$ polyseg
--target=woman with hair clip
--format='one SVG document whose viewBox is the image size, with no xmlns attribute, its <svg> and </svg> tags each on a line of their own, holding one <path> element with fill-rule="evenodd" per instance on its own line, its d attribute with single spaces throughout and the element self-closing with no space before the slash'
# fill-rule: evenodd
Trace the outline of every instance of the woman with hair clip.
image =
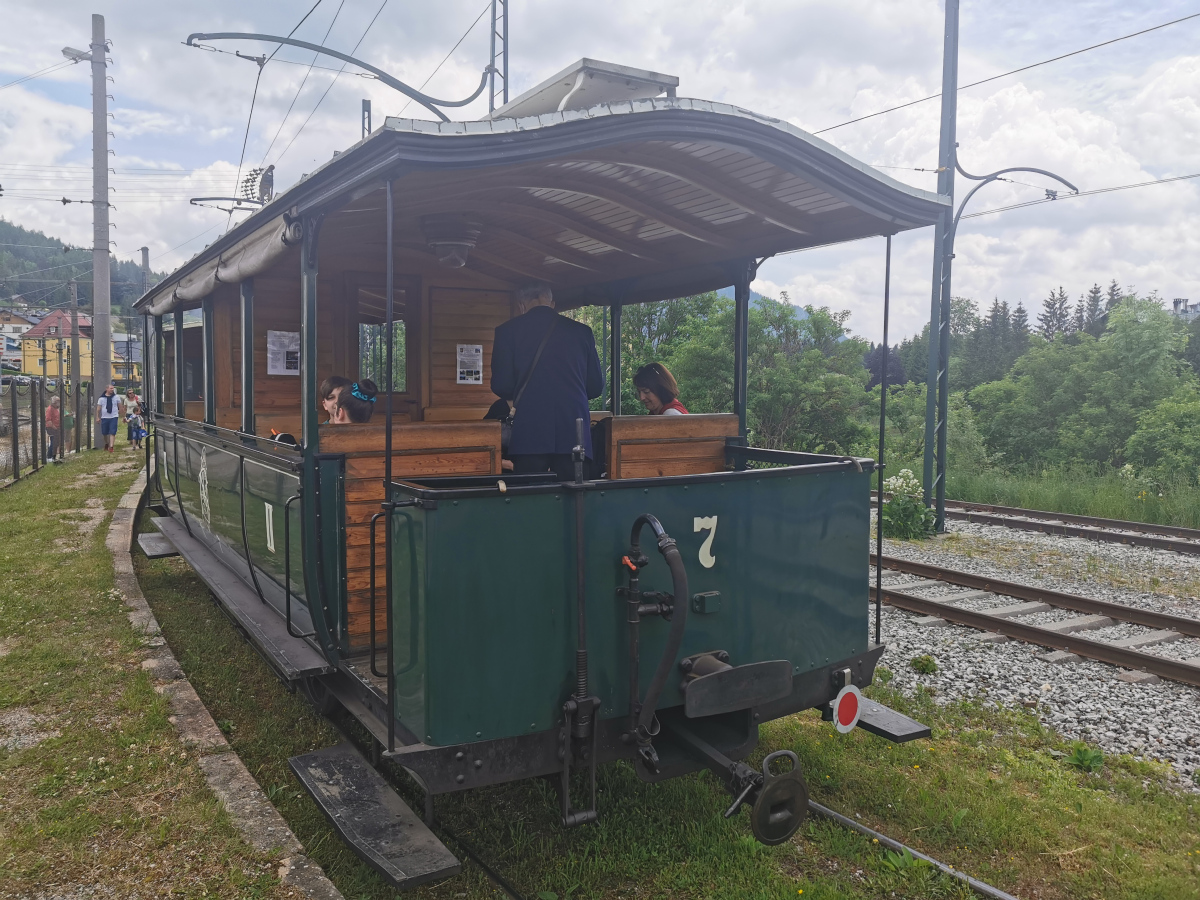
<svg viewBox="0 0 1200 900">
<path fill-rule="evenodd" d="M 664 364 L 654 362 L 638 369 L 633 378 L 633 382 L 637 392 L 638 399 L 651 415 L 687 415 L 688 411 L 678 399 L 679 393 L 678 384 Z"/>
<path fill-rule="evenodd" d="M 369 421 L 374 410 L 378 388 L 371 379 L 362 379 L 338 390 L 336 404 L 329 424 L 340 424 L 365 423 Z"/>
</svg>

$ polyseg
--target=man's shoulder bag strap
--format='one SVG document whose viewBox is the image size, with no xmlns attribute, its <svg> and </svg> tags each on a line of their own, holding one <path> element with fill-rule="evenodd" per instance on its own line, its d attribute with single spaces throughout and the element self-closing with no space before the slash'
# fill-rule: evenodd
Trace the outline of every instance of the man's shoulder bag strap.
<svg viewBox="0 0 1200 900">
<path fill-rule="evenodd" d="M 513 400 L 513 415 L 515 416 L 516 410 L 522 396 L 530 381 L 542 354 L 559 320 L 557 312 L 550 326 L 547 330 L 538 347 L 534 358 L 529 370 L 526 375 Z"/>
</svg>

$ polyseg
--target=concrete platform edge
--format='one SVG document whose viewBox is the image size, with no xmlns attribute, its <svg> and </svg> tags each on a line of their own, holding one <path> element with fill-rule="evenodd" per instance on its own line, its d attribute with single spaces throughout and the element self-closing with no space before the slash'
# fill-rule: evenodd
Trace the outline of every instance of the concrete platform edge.
<svg viewBox="0 0 1200 900">
<path fill-rule="evenodd" d="M 313 900 L 343 900 L 342 895 L 317 864 L 305 857 L 302 845 L 238 757 L 195 692 L 161 634 L 160 628 L 138 584 L 133 567 L 134 527 L 147 483 L 144 469 L 114 510 L 105 543 L 112 555 L 116 584 L 127 606 L 130 625 L 143 638 L 146 654 L 141 664 L 154 681 L 156 691 L 168 697 L 173 714 L 170 718 L 183 742 L 201 755 L 199 764 L 209 786 L 249 845 L 261 852 L 277 852 L 279 880 Z"/>
</svg>

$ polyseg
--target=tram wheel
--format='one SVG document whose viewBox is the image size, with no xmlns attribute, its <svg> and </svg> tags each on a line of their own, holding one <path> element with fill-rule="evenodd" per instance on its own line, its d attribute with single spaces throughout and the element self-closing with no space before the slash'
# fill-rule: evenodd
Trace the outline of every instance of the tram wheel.
<svg viewBox="0 0 1200 900">
<path fill-rule="evenodd" d="M 750 816 L 752 831 L 758 841 L 767 845 L 777 845 L 787 840 L 796 832 L 807 816 L 809 796 L 807 786 L 800 772 L 798 757 L 791 751 L 784 750 L 769 754 L 763 761 L 764 783 L 752 808 Z M 771 764 L 778 759 L 787 757 L 791 762 L 791 770 L 776 776 L 771 771 Z"/>
<path fill-rule="evenodd" d="M 320 677 L 313 676 L 302 680 L 299 685 L 300 690 L 310 703 L 318 714 L 322 716 L 327 716 L 338 710 L 339 702 L 325 684 Z"/>
</svg>

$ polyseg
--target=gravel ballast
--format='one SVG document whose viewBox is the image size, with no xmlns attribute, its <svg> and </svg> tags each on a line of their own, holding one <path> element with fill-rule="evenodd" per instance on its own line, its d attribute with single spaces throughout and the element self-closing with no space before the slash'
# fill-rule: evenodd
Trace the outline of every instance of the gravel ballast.
<svg viewBox="0 0 1200 900">
<path fill-rule="evenodd" d="M 960 626 L 931 627 L 917 623 L 922 617 L 885 605 L 883 613 L 883 641 L 889 646 L 880 664 L 893 672 L 893 685 L 912 694 L 922 685 L 933 690 L 936 700 L 975 699 L 999 706 L 1027 708 L 1067 739 L 1085 740 L 1108 753 L 1128 753 L 1144 759 L 1169 762 L 1192 790 L 1200 788 L 1200 689 L 1166 680 L 1152 684 L 1131 684 L 1117 679 L 1125 670 L 1089 659 L 1059 664 L 1042 660 L 1048 648 L 1011 641 L 996 643 L 981 642 L 982 631 Z M 946 536 L 923 542 L 885 541 L 885 555 L 1146 609 L 1200 619 L 1200 604 L 1194 588 L 1200 581 L 1200 558 L 1173 553 L 961 522 L 948 522 Z M 1183 660 L 1200 656 L 1200 640 L 1187 638 L 1144 648 L 1148 652 Z M 1124 622 L 1085 632 L 1088 638 L 1112 641 L 1143 635 L 1152 629 Z M 1080 615 L 1063 609 L 1024 616 L 1016 621 L 1043 624 Z M 910 661 L 921 654 L 933 655 L 939 671 L 923 676 L 912 669 Z M 1016 601 L 981 598 L 962 602 L 962 608 L 984 609 Z M 934 598 L 949 592 L 937 588 L 917 589 L 911 593 Z M 884 569 L 885 584 L 914 580 Z"/>
</svg>

